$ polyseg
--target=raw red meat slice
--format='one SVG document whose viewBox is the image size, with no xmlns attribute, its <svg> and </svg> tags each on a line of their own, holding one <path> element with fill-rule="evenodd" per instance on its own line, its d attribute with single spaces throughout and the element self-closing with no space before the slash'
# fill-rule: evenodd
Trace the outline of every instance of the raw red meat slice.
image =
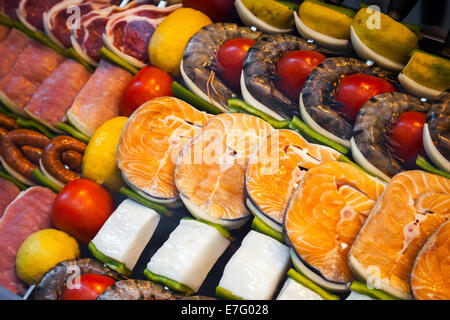
<svg viewBox="0 0 450 320">
<path fill-rule="evenodd" d="M 11 70 L 0 82 L 0 98 L 5 105 L 13 111 L 21 115 L 25 115 L 24 108 L 28 103 L 34 93 L 45 79 L 57 68 L 59 64 L 63 62 L 64 58 L 53 50 L 33 40 L 23 51 L 18 58 Z"/>
<path fill-rule="evenodd" d="M 82 16 L 80 23 L 80 28 L 74 29 L 71 38 L 71 42 L 74 49 L 87 61 L 92 65 L 97 66 L 101 58 L 99 54 L 100 49 L 104 46 L 102 37 L 107 23 L 110 16 L 114 14 L 137 6 L 137 2 L 132 2 L 123 8 L 115 5 L 100 9 L 94 10 Z"/>
<path fill-rule="evenodd" d="M 67 112 L 67 116 L 70 122 L 79 130 L 88 136 L 92 136 L 96 129 L 105 122 L 110 119 L 119 115 L 119 104 L 123 91 L 132 78 L 132 74 L 128 72 L 120 67 L 110 64 L 104 60 L 101 60 L 99 66 L 86 84 L 76 98 L 72 106 Z"/>
<path fill-rule="evenodd" d="M 148 52 L 148 45 L 153 34 L 157 27 L 164 19 L 164 18 L 182 5 L 178 4 L 162 8 L 151 5 L 144 5 L 115 14 L 110 17 L 103 36 L 106 47 L 117 55 L 131 64 L 139 68 L 143 68 L 149 63 Z"/>
<path fill-rule="evenodd" d="M 48 11 L 55 5 L 64 0 L 44 0 L 46 1 L 38 0 L 20 0 L 18 11 L 18 19 L 26 26 L 31 30 L 35 31 L 39 30 L 44 32 L 43 23 L 43 17 L 44 13 Z"/>
<path fill-rule="evenodd" d="M 18 277 L 15 270 L 15 265 L 16 253 L 25 239 L 31 234 L 43 229 L 51 228 L 51 216 L 53 203 L 57 194 L 46 188 L 38 186 L 29 188 L 18 196 L 6 209 L 3 216 L 0 220 L 0 285 L 18 295 L 23 295 L 26 291 L 26 284 L 21 281 Z"/>
<path fill-rule="evenodd" d="M 64 0 L 51 8 L 48 12 L 44 14 L 44 30 L 53 42 L 62 47 L 67 48 L 71 47 L 71 28 L 79 28 L 78 22 L 81 20 L 81 17 L 93 10 L 104 8 L 116 4 L 120 4 L 122 0 Z"/>
<path fill-rule="evenodd" d="M 71 106 L 76 97 L 88 80 L 90 76 L 89 72 L 80 64 L 69 59 L 64 62 L 45 80 L 34 94 L 27 106 L 25 107 L 25 111 L 33 118 L 54 130 L 58 122 L 62 121 L 67 111 Z"/>
<path fill-rule="evenodd" d="M 3 215 L 5 210 L 10 203 L 19 195 L 20 191 L 13 183 L 7 180 L 3 179 L 0 178 L 0 219 Z"/>
<path fill-rule="evenodd" d="M 7 37 L 0 43 L 0 79 L 7 75 L 21 53 L 25 47 L 29 44 L 31 40 L 24 34 L 16 29 L 12 29 L 9 33 Z"/>
</svg>

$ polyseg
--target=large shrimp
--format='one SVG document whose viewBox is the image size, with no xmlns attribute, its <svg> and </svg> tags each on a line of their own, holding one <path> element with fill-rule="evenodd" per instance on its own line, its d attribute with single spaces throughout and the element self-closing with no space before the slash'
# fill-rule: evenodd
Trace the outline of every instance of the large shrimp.
<svg viewBox="0 0 450 320">
<path fill-rule="evenodd" d="M 434 163 L 443 170 L 450 172 L 450 161 L 449 163 L 450 155 L 450 91 L 448 90 L 439 95 L 437 100 L 433 101 L 427 116 L 427 122 L 424 128 L 424 147 L 427 154 Z"/>
<path fill-rule="evenodd" d="M 340 79 L 347 75 L 357 73 L 362 73 L 382 78 L 390 81 L 396 84 L 394 80 L 394 75 L 375 67 L 368 63 L 354 58 L 335 57 L 326 59 L 311 72 L 306 81 L 301 94 L 300 103 L 300 107 L 303 120 L 310 126 L 320 133 L 337 142 L 348 147 L 353 133 L 353 126 L 344 116 L 339 113 L 340 104 L 335 100 L 335 91 Z"/>
<path fill-rule="evenodd" d="M 287 97 L 280 91 L 276 88 L 275 81 L 277 79 L 276 70 L 276 65 L 279 59 L 288 52 L 298 50 L 314 50 L 322 52 L 327 56 L 335 54 L 331 51 L 320 48 L 313 44 L 301 38 L 292 35 L 282 34 L 276 34 L 272 35 L 264 35 L 251 47 L 244 61 L 243 70 L 241 81 L 241 88 L 243 96 L 246 102 L 276 118 L 283 119 L 298 113 L 298 101 L 293 101 Z"/>
<path fill-rule="evenodd" d="M 256 40 L 261 36 L 261 32 L 253 30 L 249 28 L 239 26 L 233 23 L 215 23 L 204 27 L 193 36 L 188 43 L 184 52 L 183 59 L 181 66 L 181 73 L 186 84 L 190 89 L 201 95 L 206 99 L 224 111 L 227 111 L 227 100 L 233 98 L 237 98 L 241 95 L 228 87 L 216 74 L 220 69 L 219 63 L 217 61 L 217 51 L 222 44 L 227 41 L 236 38 L 243 38 Z"/>
<path fill-rule="evenodd" d="M 98 274 L 111 277 L 116 280 L 122 280 L 125 278 L 94 259 L 84 258 L 83 259 L 67 260 L 58 264 L 47 272 L 35 288 L 34 295 L 34 299 L 39 300 L 56 300 L 60 299 L 63 290 L 68 282 L 69 281 L 83 274 Z"/>
<path fill-rule="evenodd" d="M 386 180 L 405 169 L 402 161 L 393 156 L 391 151 L 395 147 L 388 137 L 389 129 L 401 113 L 409 111 L 414 111 L 427 113 L 430 107 L 428 103 L 420 101 L 419 99 L 404 93 L 393 92 L 378 95 L 369 100 L 361 109 L 358 116 L 353 129 L 352 146 L 352 152 L 355 159 L 358 163 L 360 158 L 356 153 L 358 152 L 372 165 L 383 173 Z M 359 163 L 363 166 L 366 165 Z"/>
<path fill-rule="evenodd" d="M 161 285 L 145 280 L 124 280 L 117 282 L 106 289 L 98 296 L 97 300 L 179 300 L 183 299 L 196 300 L 209 300 L 213 298 L 199 296 L 187 297 L 175 294 L 165 289 Z"/>
</svg>

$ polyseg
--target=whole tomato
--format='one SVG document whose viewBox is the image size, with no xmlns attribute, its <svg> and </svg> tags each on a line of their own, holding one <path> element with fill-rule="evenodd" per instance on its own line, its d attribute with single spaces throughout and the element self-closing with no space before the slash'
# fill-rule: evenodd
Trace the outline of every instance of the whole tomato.
<svg viewBox="0 0 450 320">
<path fill-rule="evenodd" d="M 220 22 L 232 19 L 237 14 L 234 4 L 236 0 L 183 0 L 183 7 L 187 7 L 195 9 L 201 11 L 210 17 L 213 22 Z"/>
<path fill-rule="evenodd" d="M 276 82 L 277 88 L 292 101 L 298 102 L 301 91 L 308 76 L 315 67 L 326 59 L 325 56 L 318 52 L 310 50 L 297 50 L 286 53 L 278 62 L 276 68 L 276 73 L 279 78 Z"/>
<path fill-rule="evenodd" d="M 389 81 L 379 77 L 361 73 L 355 73 L 343 77 L 338 84 L 336 91 L 336 100 L 342 103 L 340 110 L 350 122 L 354 123 L 361 108 L 370 98 L 383 93 L 397 91 L 393 85 Z"/>
<path fill-rule="evenodd" d="M 61 300 L 94 300 L 107 288 L 116 282 L 116 280 L 108 276 L 103 275 L 99 274 L 83 274 L 63 289 L 61 293 Z"/>
<path fill-rule="evenodd" d="M 114 204 L 113 199 L 107 190 L 97 183 L 87 179 L 79 179 L 68 183 L 57 196 L 53 205 L 52 222 L 55 227 L 73 236 L 81 243 L 89 243 L 95 236 L 108 218 L 114 210 Z"/>
<path fill-rule="evenodd" d="M 418 156 L 424 154 L 423 139 L 423 128 L 426 122 L 427 114 L 425 113 L 414 111 L 406 111 L 408 112 L 401 113 L 393 124 L 389 134 L 390 138 L 396 142 L 396 146 L 394 148 L 394 154 L 404 161 L 405 166 L 409 169 L 415 168 L 415 163 Z"/>
<path fill-rule="evenodd" d="M 255 42 L 255 40 L 248 39 L 242 38 L 236 38 L 227 41 L 220 46 L 217 53 L 217 59 L 221 67 L 220 76 L 225 83 L 230 86 L 233 90 L 238 91 L 240 90 L 240 80 L 241 74 L 243 67 L 243 63 L 246 57 L 247 53 L 250 48 Z"/>
<path fill-rule="evenodd" d="M 125 89 L 120 100 L 119 111 L 120 115 L 128 117 L 139 107 L 146 102 L 152 99 L 164 96 L 172 96 L 172 86 L 173 78 L 166 72 L 153 66 L 147 66 L 138 72 L 129 83 Z"/>
</svg>

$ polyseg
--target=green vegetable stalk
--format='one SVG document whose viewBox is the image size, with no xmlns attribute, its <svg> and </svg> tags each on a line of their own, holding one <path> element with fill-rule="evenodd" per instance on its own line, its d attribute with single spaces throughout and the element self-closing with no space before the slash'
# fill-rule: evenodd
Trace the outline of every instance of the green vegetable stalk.
<svg viewBox="0 0 450 320">
<path fill-rule="evenodd" d="M 192 289 L 183 284 L 176 281 L 163 276 L 152 273 L 151 271 L 146 268 L 144 271 L 144 276 L 149 280 L 158 283 L 160 283 L 166 286 L 175 291 L 183 293 L 183 294 L 188 296 L 193 294 L 194 292 Z"/>
<path fill-rule="evenodd" d="M 5 171 L 1 169 L 0 170 L 0 178 L 2 178 L 11 182 L 15 185 L 22 191 L 26 189 L 27 187 L 18 180 L 15 178 L 11 176 Z"/>
<path fill-rule="evenodd" d="M 139 71 L 139 69 L 138 69 L 119 57 L 105 47 L 102 47 L 99 53 L 101 57 L 123 68 L 128 71 L 134 75 L 136 75 Z"/>
<path fill-rule="evenodd" d="M 174 81 L 172 84 L 172 92 L 175 97 L 185 101 L 192 105 L 198 109 L 214 115 L 222 113 L 220 109 L 208 102 L 202 99 L 184 87 L 178 82 Z"/>
<path fill-rule="evenodd" d="M 288 277 L 289 277 L 302 285 L 307 288 L 321 296 L 324 300 L 340 300 L 339 296 L 329 293 L 309 279 L 307 278 L 303 275 L 295 270 L 291 268 L 292 269 L 289 269 L 287 273 Z"/>
<path fill-rule="evenodd" d="M 85 135 L 69 124 L 61 122 L 56 125 L 56 128 L 63 131 L 77 139 L 87 144 L 89 143 L 90 139 L 91 138 Z"/>
<path fill-rule="evenodd" d="M 51 139 L 55 137 L 55 133 L 54 135 L 47 127 L 36 121 L 30 119 L 26 119 L 21 117 L 17 117 L 16 121 L 19 126 L 32 129 L 36 129 Z"/>
<path fill-rule="evenodd" d="M 62 188 L 51 181 L 38 169 L 34 169 L 32 172 L 32 176 L 33 178 L 37 183 L 50 189 L 56 193 L 59 193 L 62 189 Z"/>
<path fill-rule="evenodd" d="M 298 117 L 294 116 L 294 117 L 289 125 L 289 129 L 290 128 L 297 131 L 311 142 L 321 144 L 332 148 L 343 154 L 347 154 L 349 150 L 345 147 L 327 138 L 316 132 L 301 121 Z"/>
<path fill-rule="evenodd" d="M 131 275 L 131 271 L 122 263 L 112 258 L 108 257 L 98 250 L 92 242 L 88 243 L 88 247 L 91 252 L 95 258 L 109 266 L 112 269 L 123 275 L 129 276 Z"/>
<path fill-rule="evenodd" d="M 424 157 L 420 156 L 419 155 L 416 161 L 416 165 L 420 168 L 424 169 L 426 171 L 430 172 L 434 174 L 440 175 L 449 179 L 450 179 L 450 175 L 449 173 L 439 169 L 435 167 L 427 161 Z"/>
<path fill-rule="evenodd" d="M 229 291 L 219 286 L 217 286 L 215 292 L 216 296 L 223 299 L 228 300 L 244 300 L 243 298 L 235 295 Z"/>
<path fill-rule="evenodd" d="M 351 290 L 361 294 L 366 295 L 374 299 L 381 300 L 401 300 L 381 290 L 377 289 L 372 289 L 370 288 L 365 284 L 361 282 L 357 281 L 353 281 L 350 286 Z"/>
<path fill-rule="evenodd" d="M 195 220 L 202 223 L 206 224 L 218 230 L 220 234 L 226 238 L 228 238 L 230 237 L 230 233 L 227 229 L 222 226 L 213 223 L 199 218 L 195 219 L 189 217 L 185 217 L 181 219 L 184 220 Z"/>
<path fill-rule="evenodd" d="M 171 212 L 165 207 L 164 206 L 151 201 L 143 197 L 134 191 L 126 187 L 121 187 L 119 191 L 122 194 L 135 201 L 156 211 L 161 214 L 163 214 L 169 217 L 172 216 L 172 212 Z"/>
<path fill-rule="evenodd" d="M 269 226 L 262 220 L 258 217 L 255 217 L 253 220 L 251 225 L 252 229 L 267 235 L 283 243 L 285 243 L 283 233 L 276 230 L 275 230 Z"/>
<path fill-rule="evenodd" d="M 229 111 L 236 113 L 244 113 L 253 115 L 259 117 L 267 122 L 272 125 L 275 129 L 279 129 L 288 128 L 291 121 L 290 119 L 282 120 L 278 120 L 257 109 L 243 101 L 238 99 L 229 99 L 228 102 Z"/>
</svg>

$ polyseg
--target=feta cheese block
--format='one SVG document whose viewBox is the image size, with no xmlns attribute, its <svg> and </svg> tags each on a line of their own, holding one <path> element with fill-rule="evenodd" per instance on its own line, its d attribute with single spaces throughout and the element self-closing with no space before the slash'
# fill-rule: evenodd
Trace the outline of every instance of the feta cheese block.
<svg viewBox="0 0 450 320">
<path fill-rule="evenodd" d="M 323 300 L 323 298 L 319 295 L 313 291 L 307 288 L 293 279 L 291 278 L 287 278 L 276 300 Z"/>
<path fill-rule="evenodd" d="M 226 290 L 235 296 L 243 299 L 254 300 L 268 300 L 272 298 L 290 263 L 289 248 L 280 242 L 268 236 L 255 231 L 251 230 L 242 241 L 241 246 L 232 257 L 227 264 L 219 284 L 219 287 Z"/>
<path fill-rule="evenodd" d="M 133 270 L 142 252 L 151 238 L 160 220 L 160 215 L 155 211 L 132 200 L 128 199 L 123 201 L 108 219 L 94 238 L 92 242 L 96 250 L 105 256 L 118 262 L 123 263 L 128 270 Z"/>
<path fill-rule="evenodd" d="M 174 231 L 170 234 L 169 238 L 157 252 L 153 256 L 146 267 L 151 273 L 164 277 L 182 284 L 195 292 L 197 292 L 210 271 L 218 259 L 224 252 L 230 243 L 229 239 L 225 237 L 214 227 L 205 223 L 197 221 L 193 219 L 182 219 Z"/>
</svg>

